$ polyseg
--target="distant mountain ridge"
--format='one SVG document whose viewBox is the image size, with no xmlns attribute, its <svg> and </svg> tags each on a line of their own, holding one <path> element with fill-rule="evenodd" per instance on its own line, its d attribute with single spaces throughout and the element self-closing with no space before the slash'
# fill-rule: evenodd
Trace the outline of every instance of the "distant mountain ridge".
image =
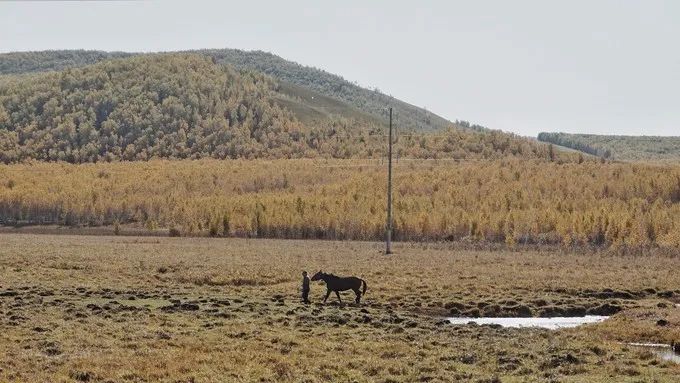
<svg viewBox="0 0 680 383">
<path fill-rule="evenodd" d="M 143 161 L 158 158 L 185 159 L 212 158 L 373 158 L 385 156 L 385 121 L 335 98 L 324 95 L 309 88 L 282 81 L 252 69 L 238 69 L 229 64 L 219 64 L 217 58 L 198 53 L 176 53 L 172 54 L 149 54 L 103 60 L 94 64 L 54 71 L 0 76 L 0 162 L 12 163 L 36 160 L 81 163 L 105 161 Z M 556 159 L 546 145 L 498 131 L 463 129 L 452 126 L 435 134 L 402 135 L 394 151 L 398 157 L 423 158 L 484 159 L 513 156 L 538 159 L 545 158 Z"/>
<path fill-rule="evenodd" d="M 52 51 L 18 52 L 4 53 L 0 54 L 0 74 L 16 74 L 31 73 L 49 71 L 57 71 L 69 68 L 79 67 L 96 63 L 104 60 L 131 56 L 131 53 L 117 52 L 110 52 L 87 50 L 56 50 Z"/>
<path fill-rule="evenodd" d="M 563 146 L 607 159 L 630 161 L 647 160 L 680 160 L 680 137 L 668 136 L 636 136 L 581 134 L 557 133 L 542 132 L 538 136 L 539 141 Z"/>
<path fill-rule="evenodd" d="M 483 130 L 483 127 L 462 121 L 451 122 L 425 109 L 409 104 L 374 90 L 363 88 L 344 79 L 340 76 L 329 73 L 323 70 L 302 65 L 263 51 L 246 51 L 235 49 L 207 49 L 176 52 L 174 53 L 195 53 L 210 56 L 217 63 L 233 65 L 236 69 L 251 69 L 271 76 L 280 81 L 307 88 L 325 96 L 344 102 L 378 119 L 385 120 L 387 116 L 386 106 L 391 105 L 394 109 L 395 123 L 402 129 L 414 131 L 432 131 L 445 129 L 453 125 L 462 129 Z M 136 55 L 145 55 L 153 53 L 135 53 L 80 50 L 59 50 L 57 51 L 19 52 L 0 54 L 0 74 L 16 74 L 55 71 L 89 65 L 101 61 Z"/>
</svg>

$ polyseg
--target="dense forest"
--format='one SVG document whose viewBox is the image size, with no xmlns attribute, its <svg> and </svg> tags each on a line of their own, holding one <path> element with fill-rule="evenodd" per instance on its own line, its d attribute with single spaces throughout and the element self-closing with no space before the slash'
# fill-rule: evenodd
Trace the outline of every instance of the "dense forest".
<svg viewBox="0 0 680 383">
<path fill-rule="evenodd" d="M 59 50 L 57 51 L 21 52 L 13 52 L 0 54 L 0 74 L 16 74 L 49 71 L 56 71 L 68 68 L 78 67 L 96 63 L 104 60 L 130 56 L 130 53 L 77 50 Z"/>
<path fill-rule="evenodd" d="M 288 112 L 269 100 L 269 93 L 274 84 L 270 78 L 260 74 L 236 71 L 231 68 L 215 65 L 208 58 L 188 55 L 159 55 L 107 61 L 86 67 L 20 78 L 0 86 L 0 161 L 11 162 L 32 158 L 51 161 L 90 162 L 101 160 L 144 160 L 155 157 L 192 158 L 215 156 L 220 158 L 265 156 L 265 152 L 273 156 L 293 156 L 293 151 L 305 152 L 304 142 L 299 135 L 302 128 Z"/>
<path fill-rule="evenodd" d="M 385 165 L 378 160 L 226 160 L 122 162 L 75 165 L 60 163 L 37 163 L 0 166 L 0 220 L 5 224 L 48 223 L 72 226 L 133 225 L 151 230 L 162 229 L 175 235 L 232 236 L 379 240 L 383 238 L 385 218 Z M 676 249 L 680 247 L 680 167 L 638 164 L 589 162 L 560 164 L 541 160 L 506 158 L 492 161 L 401 160 L 396 163 L 394 185 L 395 239 L 417 241 L 465 241 L 473 243 L 544 244 L 568 247 L 660 248 Z"/>
<path fill-rule="evenodd" d="M 483 127 L 463 121 L 453 123 L 424 109 L 406 103 L 375 90 L 365 89 L 338 76 L 319 69 L 305 66 L 286 60 L 273 54 L 260 51 L 245 51 L 233 49 L 196 50 L 190 52 L 211 57 L 217 62 L 230 65 L 237 69 L 247 69 L 266 74 L 281 82 L 286 82 L 312 90 L 321 94 L 344 102 L 384 121 L 386 114 L 385 105 L 391 105 L 395 110 L 395 123 L 404 129 L 424 131 L 444 129 L 453 124 L 462 129 L 483 130 Z M 25 52 L 0 54 L 0 74 L 9 74 L 26 73 L 51 70 L 56 71 L 64 69 L 88 65 L 95 62 L 134 54 L 128 53 L 77 50 L 79 51 L 59 51 Z"/>
<path fill-rule="evenodd" d="M 0 162 L 11 163 L 32 159 L 75 163 L 126 160 L 148 160 L 154 158 L 196 159 L 201 158 L 372 158 L 384 156 L 385 126 L 374 122 L 332 115 L 321 120 L 304 123 L 292 111 L 281 105 L 286 100 L 295 101 L 296 94 L 282 91 L 282 86 L 273 78 L 255 71 L 217 64 L 205 55 L 187 54 L 157 54 L 103 61 L 93 65 L 60 71 L 17 76 L 5 76 L 0 84 Z M 554 153 L 549 146 L 497 131 L 477 131 L 451 127 L 435 134 L 403 135 L 396 150 L 397 156 L 420 158 L 496 158 L 506 156 L 570 160 L 570 155 Z"/>
<path fill-rule="evenodd" d="M 550 143 L 570 148 L 604 158 L 610 158 L 616 160 L 627 160 L 631 161 L 642 160 L 680 160 L 680 137 L 639 136 L 602 135 L 557 133 L 541 133 L 537 136 L 539 141 Z"/>
</svg>

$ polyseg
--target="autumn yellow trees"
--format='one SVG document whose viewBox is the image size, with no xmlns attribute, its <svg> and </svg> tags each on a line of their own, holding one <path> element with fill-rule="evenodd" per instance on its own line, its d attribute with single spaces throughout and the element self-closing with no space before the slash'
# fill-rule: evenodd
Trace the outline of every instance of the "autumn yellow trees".
<svg viewBox="0 0 680 383">
<path fill-rule="evenodd" d="M 72 165 L 61 163 L 40 163 L 0 166 L 0 216 L 4 224 L 24 223 L 74 225 L 134 224 L 148 228 L 171 228 L 183 235 L 196 235 L 377 240 L 382 238 L 385 218 L 385 171 L 379 160 L 202 160 L 198 161 L 161 161 Z M 395 169 L 395 239 L 412 241 L 453 240 L 515 244 L 548 244 L 564 246 L 614 246 L 679 248 L 680 241 L 680 167 L 638 164 L 558 163 L 510 158 L 494 161 L 400 160 Z"/>
<path fill-rule="evenodd" d="M 16 163 L 31 160 L 77 163 L 148 160 L 169 158 L 176 159 L 214 158 L 218 159 L 345 158 L 378 158 L 384 155 L 385 127 L 378 119 L 356 120 L 351 117 L 334 115 L 302 123 L 293 111 L 286 109 L 279 101 L 290 95 L 283 95 L 274 79 L 254 71 L 240 71 L 228 66 L 217 65 L 206 56 L 195 54 L 160 54 L 117 59 L 83 67 L 54 72 L 4 77 L 0 83 L 0 163 Z M 405 135 L 399 139 L 398 156 L 416 158 L 497 158 L 511 156 L 526 158 L 549 158 L 548 146 L 506 133 L 471 127 L 460 122 L 434 134 L 399 130 Z"/>
<path fill-rule="evenodd" d="M 0 164 L 0 185 L 0 224 L 53 224 L 73 226 L 135 226 L 149 230 L 164 229 L 173 235 L 234 236 L 381 240 L 385 223 L 385 126 L 380 123 L 377 100 L 367 106 L 375 118 L 360 118 L 354 115 L 323 115 L 323 119 L 299 118 L 294 108 L 286 109 L 295 93 L 283 93 L 283 84 L 263 73 L 221 65 L 203 54 L 159 54 L 106 60 L 93 65 L 53 72 L 0 77 Z M 394 239 L 414 241 L 462 241 L 490 243 L 609 247 L 660 247 L 677 249 L 680 245 L 680 166 L 605 163 L 511 134 L 489 130 L 460 121 L 440 129 L 429 133 L 405 129 L 429 117 L 407 105 L 399 104 L 401 124 L 395 147 Z M 346 101 L 352 89 L 338 90 Z M 310 89 L 329 90 L 319 84 Z"/>
</svg>

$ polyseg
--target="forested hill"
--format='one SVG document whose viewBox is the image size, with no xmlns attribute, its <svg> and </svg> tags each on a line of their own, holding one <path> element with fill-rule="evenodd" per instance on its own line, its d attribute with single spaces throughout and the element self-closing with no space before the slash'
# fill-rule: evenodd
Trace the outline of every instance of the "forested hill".
<svg viewBox="0 0 680 383">
<path fill-rule="evenodd" d="M 383 119 L 387 118 L 386 105 L 391 105 L 395 110 L 395 122 L 405 129 L 423 131 L 445 129 L 453 123 L 422 108 L 414 106 L 384 94 L 379 91 L 366 89 L 352 83 L 338 76 L 319 69 L 305 66 L 289 61 L 270 53 L 259 51 L 246 51 L 231 49 L 217 49 L 196 51 L 215 57 L 219 62 L 231 64 L 238 68 L 254 69 L 272 76 L 280 80 L 308 88 L 327 96 L 341 100 L 362 110 L 372 115 Z M 469 124 L 463 123 L 462 127 L 470 127 Z"/>
<path fill-rule="evenodd" d="M 538 137 L 539 141 L 550 143 L 570 148 L 601 157 L 627 161 L 646 160 L 680 160 L 680 137 L 646 136 L 597 135 L 585 134 L 551 133 L 540 133 Z"/>
<path fill-rule="evenodd" d="M 358 155 L 365 147 L 339 142 L 333 135 L 363 132 L 370 133 L 370 127 L 341 119 L 328 121 L 308 129 L 288 110 L 274 100 L 291 96 L 277 92 L 278 84 L 270 77 L 253 71 L 240 71 L 228 66 L 217 65 L 207 56 L 186 54 L 159 54 L 104 61 L 93 65 L 60 71 L 4 78 L 0 83 L 0 161 L 7 163 L 33 159 L 76 163 L 121 160 L 147 160 L 153 158 L 288 158 L 321 156 L 336 157 Z"/>
<path fill-rule="evenodd" d="M 451 122 L 431 112 L 393 98 L 378 91 L 360 87 L 338 76 L 319 69 L 305 66 L 284 59 L 273 54 L 260 51 L 245 51 L 233 49 L 213 49 L 190 52 L 210 56 L 217 62 L 231 65 L 237 69 L 251 69 L 270 75 L 279 81 L 297 85 L 346 103 L 376 118 L 386 119 L 385 105 L 391 105 L 395 110 L 395 123 L 405 130 L 429 131 L 445 129 L 453 125 L 463 129 L 479 130 L 484 128 L 464 121 Z M 0 74 L 13 74 L 65 69 L 92 64 L 96 62 L 113 58 L 128 56 L 135 53 L 71 50 L 67 51 L 24 52 L 0 54 Z"/>
<path fill-rule="evenodd" d="M 115 58 L 127 57 L 131 55 L 130 53 L 118 52 L 91 51 L 81 50 L 60 50 L 58 51 L 20 52 L 15 52 L 0 54 L 0 74 L 17 74 L 48 71 L 56 71 L 68 68 L 78 67 L 96 63 L 105 60 Z"/>
<path fill-rule="evenodd" d="M 7 80 L 0 84 L 0 161 L 13 162 L 31 158 L 43 160 L 77 162 L 93 162 L 99 160 L 131 160 L 158 157 L 168 158 L 229 157 L 263 156 L 281 149 L 287 156 L 290 151 L 306 149 L 293 144 L 302 128 L 290 113 L 271 101 L 269 96 L 274 83 L 269 77 L 254 73 L 240 73 L 231 68 L 215 65 L 209 58 L 187 55 L 154 55 L 108 61 L 85 67 Z"/>
<path fill-rule="evenodd" d="M 321 96 L 306 88 L 297 87 L 252 70 L 240 70 L 215 63 L 215 59 L 199 54 L 154 54 L 107 60 L 87 66 L 43 73 L 0 76 L 0 162 L 11 163 L 29 160 L 64 161 L 74 163 L 162 158 L 190 159 L 205 158 L 374 158 L 384 156 L 385 142 L 385 126 L 341 102 Z M 403 135 L 394 148 L 398 157 L 429 158 L 482 159 L 507 157 L 542 158 L 559 161 L 570 159 L 567 154 L 554 152 L 546 145 L 498 131 L 474 131 L 452 127 L 434 134 Z M 330 108 L 340 113 L 322 114 Z"/>
</svg>

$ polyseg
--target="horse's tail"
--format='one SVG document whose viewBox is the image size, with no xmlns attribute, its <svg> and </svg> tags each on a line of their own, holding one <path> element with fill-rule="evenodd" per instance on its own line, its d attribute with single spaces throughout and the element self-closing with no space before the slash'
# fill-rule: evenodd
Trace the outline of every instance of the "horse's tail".
<svg viewBox="0 0 680 383">
<path fill-rule="evenodd" d="M 363 290 L 362 295 L 364 295 L 365 294 L 367 289 L 367 285 L 365 281 L 366 280 L 361 279 L 361 281 L 363 284 Z"/>
</svg>

